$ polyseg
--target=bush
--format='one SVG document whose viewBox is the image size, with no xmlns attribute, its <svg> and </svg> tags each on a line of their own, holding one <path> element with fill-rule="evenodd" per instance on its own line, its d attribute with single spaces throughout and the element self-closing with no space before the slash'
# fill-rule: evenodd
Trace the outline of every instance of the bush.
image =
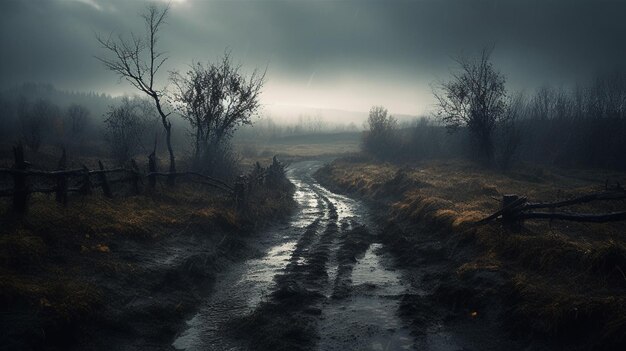
<svg viewBox="0 0 626 351">
<path fill-rule="evenodd" d="M 375 106 L 370 109 L 368 120 L 369 131 L 365 131 L 363 138 L 363 147 L 365 151 L 370 153 L 379 157 L 389 157 L 398 151 L 399 144 L 397 138 L 397 122 L 395 118 L 389 115 L 387 109 L 381 106 Z"/>
</svg>

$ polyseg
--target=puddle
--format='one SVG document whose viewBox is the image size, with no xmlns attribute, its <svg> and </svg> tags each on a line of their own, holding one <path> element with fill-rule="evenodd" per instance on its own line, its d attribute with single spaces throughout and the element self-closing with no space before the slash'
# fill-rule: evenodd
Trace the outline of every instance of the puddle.
<svg viewBox="0 0 626 351">
<path fill-rule="evenodd" d="M 187 329 L 171 344 L 175 348 L 181 350 L 218 350 L 241 349 L 236 341 L 225 339 L 220 332 L 220 327 L 233 318 L 244 316 L 253 311 L 274 286 L 274 277 L 283 270 L 288 263 L 296 246 L 298 237 L 302 228 L 306 227 L 321 215 L 318 198 L 315 192 L 307 185 L 299 181 L 293 181 L 297 188 L 295 197 L 300 207 L 287 226 L 273 228 L 260 235 L 266 243 L 260 245 L 267 245 L 262 257 L 233 265 L 218 278 L 214 291 L 203 304 L 201 308 L 195 316 L 187 322 Z M 288 175 L 293 179 L 292 170 Z"/>
<path fill-rule="evenodd" d="M 380 257 L 377 253 L 381 248 L 383 244 L 375 243 L 370 245 L 362 259 L 360 259 L 354 267 L 352 274 L 352 282 L 354 286 L 365 285 L 371 287 L 373 292 L 382 296 L 393 296 L 405 293 L 407 289 L 401 282 L 400 277 L 395 271 L 389 270 L 383 267 L 380 261 Z"/>
<path fill-rule="evenodd" d="M 187 322 L 187 328 L 173 343 L 174 348 L 182 350 L 237 350 L 242 348 L 237 342 L 223 337 L 220 328 L 233 318 L 242 317 L 252 312 L 274 287 L 274 277 L 281 273 L 292 259 L 292 255 L 305 228 L 316 220 L 326 221 L 330 219 L 330 208 L 334 206 L 338 217 L 336 223 L 342 223 L 346 228 L 350 226 L 350 219 L 357 219 L 362 224 L 374 228 L 372 223 L 368 223 L 365 207 L 357 201 L 333 193 L 318 185 L 311 177 L 312 173 L 321 163 L 313 161 L 294 164 L 287 174 L 296 186 L 295 199 L 300 207 L 287 226 L 273 228 L 260 235 L 263 255 L 259 258 L 233 265 L 217 281 L 215 291 L 211 294 L 195 316 Z M 380 259 L 380 244 L 372 244 L 354 267 L 352 274 L 353 295 L 344 299 L 328 299 L 324 302 L 319 322 L 319 350 L 402 350 L 413 349 L 413 340 L 397 316 L 399 296 L 407 290 L 396 272 L 385 268 Z M 336 259 L 331 255 L 326 270 L 330 289 L 339 268 Z M 296 261 L 295 264 L 304 265 L 306 261 Z M 328 199 L 329 204 L 322 200 L 322 196 Z"/>
<path fill-rule="evenodd" d="M 344 299 L 333 300 L 329 299 L 323 310 L 320 332 L 319 350 L 344 350 L 348 349 L 369 350 L 410 350 L 414 348 L 414 343 L 408 329 L 403 326 L 401 321 L 397 315 L 399 304 L 399 295 L 407 291 L 396 272 L 385 268 L 381 263 L 378 253 L 382 244 L 371 244 L 363 258 L 357 261 L 352 272 L 352 281 L 353 291 L 352 295 Z"/>
</svg>

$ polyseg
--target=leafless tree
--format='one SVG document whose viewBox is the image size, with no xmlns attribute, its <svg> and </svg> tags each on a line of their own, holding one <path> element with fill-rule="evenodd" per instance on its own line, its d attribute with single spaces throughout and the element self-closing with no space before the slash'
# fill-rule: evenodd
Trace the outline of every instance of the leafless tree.
<svg viewBox="0 0 626 351">
<path fill-rule="evenodd" d="M 147 106 L 147 102 L 138 98 L 132 99 L 124 96 L 121 105 L 117 106 L 111 107 L 104 120 L 105 126 L 105 136 L 110 148 L 112 157 L 121 165 L 128 161 L 133 156 L 134 156 L 142 145 L 146 136 L 146 132 L 150 124 L 150 106 Z"/>
<path fill-rule="evenodd" d="M 46 100 L 40 99 L 31 105 L 24 99 L 20 99 L 18 106 L 18 117 L 20 122 L 22 137 L 26 145 L 33 151 L 37 152 L 41 146 L 45 138 L 50 125 L 53 120 L 59 117 L 59 110 L 57 106 Z"/>
<path fill-rule="evenodd" d="M 528 110 L 526 100 L 523 94 L 519 93 L 509 98 L 508 99 L 504 113 L 498 124 L 496 132 L 497 145 L 496 156 L 497 163 L 501 169 L 506 170 L 510 167 L 513 160 L 517 155 L 522 141 L 522 136 L 518 121 L 525 118 Z"/>
<path fill-rule="evenodd" d="M 255 70 L 248 78 L 241 70 L 241 66 L 233 64 L 229 52 L 226 52 L 218 64 L 210 64 L 194 63 L 186 74 L 172 73 L 172 80 L 177 89 L 173 99 L 183 118 L 189 122 L 193 131 L 196 162 L 214 150 L 218 150 L 226 144 L 238 126 L 251 124 L 251 118 L 256 114 L 260 107 L 260 95 L 265 79 L 265 73 Z"/>
<path fill-rule="evenodd" d="M 438 107 L 438 115 L 449 129 L 453 131 L 462 126 L 466 126 L 477 144 L 480 154 L 490 164 L 493 158 L 493 134 L 499 119 L 503 116 L 506 109 L 506 100 L 505 77 L 494 68 L 490 60 L 491 49 L 484 49 L 479 57 L 474 58 L 463 57 L 457 60 L 460 67 L 460 72 L 454 73 L 451 80 L 440 84 L 434 92 Z"/>
<path fill-rule="evenodd" d="M 373 106 L 370 110 L 367 123 L 369 129 L 364 136 L 363 145 L 366 150 L 379 156 L 385 156 L 396 152 L 394 142 L 396 141 L 395 134 L 397 127 L 397 121 L 393 116 L 389 115 L 387 109 L 382 106 Z"/>
<path fill-rule="evenodd" d="M 157 49 L 159 37 L 158 33 L 168 14 L 169 7 L 160 9 L 155 5 L 150 5 L 142 16 L 146 27 L 146 34 L 142 37 L 131 33 L 131 39 L 129 40 L 120 35 L 116 38 L 104 38 L 100 36 L 97 38 L 102 47 L 109 52 L 110 57 L 97 57 L 101 62 L 109 69 L 128 81 L 133 86 L 147 95 L 153 100 L 166 134 L 166 144 L 168 149 L 170 162 L 170 173 L 176 173 L 175 158 L 171 142 L 171 129 L 172 125 L 169 119 L 171 112 L 165 112 L 162 100 L 166 88 L 157 88 L 155 82 L 156 74 L 168 58 L 165 53 Z M 168 178 L 169 185 L 174 185 L 174 175 Z"/>
<path fill-rule="evenodd" d="M 72 104 L 67 109 L 64 124 L 64 128 L 65 136 L 68 146 L 80 146 L 84 140 L 87 127 L 89 120 L 89 115 L 90 113 L 88 109 L 82 105 L 76 104 Z"/>
</svg>

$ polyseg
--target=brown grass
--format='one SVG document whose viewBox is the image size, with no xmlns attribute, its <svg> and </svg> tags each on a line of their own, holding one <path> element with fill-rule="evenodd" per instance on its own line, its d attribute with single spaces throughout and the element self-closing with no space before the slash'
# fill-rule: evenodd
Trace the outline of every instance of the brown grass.
<svg viewBox="0 0 626 351">
<path fill-rule="evenodd" d="M 285 214 L 292 207 L 290 194 L 265 190 L 263 196 L 255 197 L 250 205 L 255 211 L 239 212 L 229 195 L 191 184 L 178 184 L 175 189 L 162 188 L 137 196 L 128 196 L 119 190 L 111 200 L 99 194 L 88 196 L 70 196 L 67 207 L 57 204 L 52 196 L 35 195 L 30 199 L 28 213 L 21 218 L 12 213 L 9 198 L 0 201 L 0 305 L 15 318 L 27 318 L 41 324 L 49 331 L 76 324 L 84 318 L 92 319 L 99 313 L 102 304 L 114 297 L 108 296 L 103 300 L 103 279 L 116 280 L 123 288 L 124 280 L 143 279 L 132 263 L 116 252 L 125 249 L 126 242 L 134 242 L 133 247 L 147 248 L 164 243 L 166 239 L 184 232 L 211 236 L 221 232 L 237 235 L 259 224 Z"/>
<path fill-rule="evenodd" d="M 494 212 L 499 208 L 499 200 L 503 194 L 516 194 L 527 196 L 530 201 L 553 201 L 602 190 L 606 179 L 626 184 L 626 174 L 603 171 L 567 170 L 526 167 L 505 174 L 480 168 L 464 161 L 428 162 L 401 167 L 396 165 L 375 162 L 366 158 L 336 160 L 318 174 L 319 180 L 340 190 L 358 194 L 372 200 L 386 203 L 392 220 L 425 225 L 446 238 L 447 245 L 456 245 L 455 240 L 471 240 L 479 249 L 473 255 L 458 262 L 457 273 L 461 275 L 481 270 L 498 271 L 509 280 L 510 291 L 504 292 L 511 301 L 510 315 L 514 325 L 524 324 L 528 329 L 552 335 L 588 337 L 585 342 L 597 342 L 605 347 L 626 342 L 626 274 L 626 223 L 587 224 L 561 221 L 527 221 L 521 230 L 506 229 L 496 223 L 476 228 L 469 224 Z M 585 203 L 568 209 L 580 212 L 604 212 L 625 210 L 626 201 Z"/>
</svg>

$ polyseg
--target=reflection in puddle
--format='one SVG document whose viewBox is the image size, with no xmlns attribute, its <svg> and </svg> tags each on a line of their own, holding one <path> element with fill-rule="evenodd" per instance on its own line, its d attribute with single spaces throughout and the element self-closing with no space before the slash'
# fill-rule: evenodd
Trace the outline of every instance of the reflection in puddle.
<svg viewBox="0 0 626 351">
<path fill-rule="evenodd" d="M 274 277 L 286 267 L 296 246 L 298 237 L 301 233 L 300 229 L 306 227 L 322 214 L 324 208 L 320 206 L 319 197 L 311 187 L 298 179 L 303 174 L 294 174 L 295 168 L 288 171 L 288 176 L 297 188 L 294 197 L 300 207 L 287 226 L 274 228 L 259 236 L 274 244 L 264 250 L 265 254 L 261 258 L 253 259 L 238 264 L 234 264 L 218 278 L 214 291 L 194 317 L 188 321 L 186 330 L 174 341 L 173 345 L 176 349 L 185 350 L 235 350 L 240 348 L 236 342 L 223 337 L 220 331 L 220 327 L 233 318 L 240 317 L 252 312 L 273 287 Z"/>
<path fill-rule="evenodd" d="M 328 220 L 330 215 L 329 207 L 335 206 L 337 214 L 337 222 L 348 228 L 350 219 L 358 218 L 359 223 L 372 228 L 375 224 L 369 223 L 365 208 L 358 202 L 347 197 L 335 194 L 318 185 L 310 176 L 321 163 L 313 161 L 292 166 L 287 175 L 297 188 L 294 197 L 298 205 L 298 211 L 287 226 L 273 228 L 260 236 L 265 242 L 259 243 L 262 257 L 234 264 L 218 278 L 214 291 L 206 300 L 200 310 L 187 324 L 187 330 L 172 344 L 176 349 L 191 350 L 237 350 L 242 348 L 236 341 L 224 337 L 220 330 L 231 318 L 242 317 L 252 312 L 275 286 L 274 277 L 285 269 L 290 260 L 305 227 L 317 220 Z M 324 303 L 319 323 L 320 333 L 319 350 L 404 350 L 413 348 L 413 340 L 397 316 L 399 296 L 407 290 L 396 272 L 386 269 L 380 261 L 380 244 L 372 244 L 361 259 L 356 263 L 352 272 L 353 295 L 344 299 L 329 299 Z M 338 271 L 337 257 L 331 257 L 326 269 L 330 282 L 334 282 Z M 294 261 L 296 265 L 306 265 L 304 258 Z M 327 198 L 329 203 L 323 202 L 322 197 Z M 327 287 L 332 291 L 332 283 Z M 303 252 L 308 248 L 301 248 Z"/>
<path fill-rule="evenodd" d="M 362 259 L 360 259 L 354 267 L 352 274 L 352 282 L 354 286 L 363 285 L 368 285 L 374 287 L 373 292 L 379 295 L 390 296 L 399 295 L 406 292 L 406 287 L 402 285 L 398 274 L 394 271 L 386 269 L 381 266 L 380 257 L 375 252 L 381 249 L 382 244 L 374 243 L 368 249 Z"/>
<path fill-rule="evenodd" d="M 319 350 L 344 350 L 348 349 L 371 350 L 413 350 L 413 340 L 408 329 L 404 328 L 396 313 L 399 305 L 398 296 L 408 290 L 401 282 L 397 273 L 386 269 L 381 265 L 380 257 L 377 253 L 381 246 L 380 244 L 371 244 L 364 256 L 355 265 L 352 272 L 353 295 L 345 299 L 330 300 L 324 310 L 320 330 L 321 339 L 319 345 Z"/>
</svg>

